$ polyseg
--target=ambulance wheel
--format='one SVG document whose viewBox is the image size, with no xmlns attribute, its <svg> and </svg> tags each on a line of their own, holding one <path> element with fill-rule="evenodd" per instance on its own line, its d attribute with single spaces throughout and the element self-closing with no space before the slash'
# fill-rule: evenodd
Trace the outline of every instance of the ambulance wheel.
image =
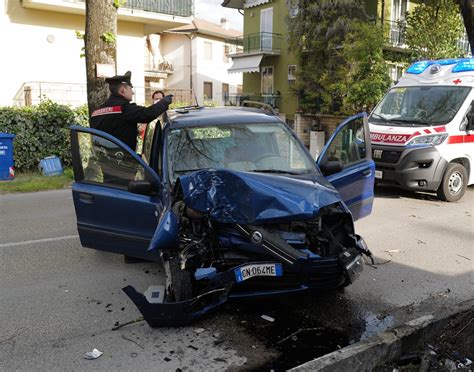
<svg viewBox="0 0 474 372">
<path fill-rule="evenodd" d="M 169 301 L 174 301 L 179 302 L 187 300 L 193 297 L 192 282 L 192 273 L 188 270 L 181 270 L 179 259 L 176 257 L 172 257 L 164 260 L 164 264 L 166 275 L 166 296 Z"/>
<path fill-rule="evenodd" d="M 466 170 L 463 165 L 456 163 L 449 163 L 443 177 L 441 184 L 437 191 L 438 198 L 443 201 L 452 202 L 458 201 L 464 194 L 467 188 L 468 178 Z"/>
</svg>

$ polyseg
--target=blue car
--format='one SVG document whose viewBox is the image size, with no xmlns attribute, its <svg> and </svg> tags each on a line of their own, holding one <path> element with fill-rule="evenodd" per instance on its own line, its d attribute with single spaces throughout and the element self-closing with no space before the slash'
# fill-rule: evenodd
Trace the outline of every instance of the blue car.
<svg viewBox="0 0 474 372">
<path fill-rule="evenodd" d="M 75 181 L 72 190 L 81 244 L 85 247 L 153 261 L 162 261 L 166 272 L 166 285 L 152 287 L 143 295 L 130 286 L 123 289 L 136 305 L 151 326 L 181 325 L 215 309 L 229 299 L 246 297 L 283 295 L 314 289 L 335 289 L 350 285 L 359 275 L 363 268 L 362 254 L 371 255 L 363 239 L 355 233 L 353 221 L 370 214 L 373 200 L 374 170 L 366 114 L 358 114 L 341 123 L 326 144 L 316 161 L 289 127 L 276 116 L 258 109 L 244 108 L 189 108 L 168 112 L 147 126 L 140 156 L 110 134 L 84 127 L 71 127 L 71 141 Z"/>
</svg>

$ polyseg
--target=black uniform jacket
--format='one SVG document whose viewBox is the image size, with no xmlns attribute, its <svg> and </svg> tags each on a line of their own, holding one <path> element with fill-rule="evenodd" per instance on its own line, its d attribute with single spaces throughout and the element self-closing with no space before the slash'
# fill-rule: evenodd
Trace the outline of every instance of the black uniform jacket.
<svg viewBox="0 0 474 372">
<path fill-rule="evenodd" d="M 162 100 L 148 107 L 139 106 L 134 103 L 130 103 L 128 100 L 121 96 L 112 94 L 99 108 L 92 113 L 90 123 L 91 127 L 109 133 L 122 141 L 135 151 L 137 139 L 137 123 L 148 123 L 156 118 L 168 108 L 168 103 Z"/>
</svg>

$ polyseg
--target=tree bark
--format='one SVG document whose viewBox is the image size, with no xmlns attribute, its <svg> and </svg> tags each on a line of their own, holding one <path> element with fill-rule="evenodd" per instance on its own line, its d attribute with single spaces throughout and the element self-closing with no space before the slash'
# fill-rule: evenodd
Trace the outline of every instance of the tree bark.
<svg viewBox="0 0 474 372">
<path fill-rule="evenodd" d="M 457 0 L 458 5 L 459 3 L 460 10 L 463 20 L 471 49 L 471 55 L 474 50 L 474 40 L 473 17 L 473 4 L 472 0 Z"/>
<path fill-rule="evenodd" d="M 117 36 L 117 11 L 112 0 L 107 1 L 101 0 L 86 0 L 86 17 L 85 40 L 85 50 L 87 83 L 87 94 L 89 115 L 106 100 L 109 94 L 108 87 L 103 77 L 97 78 L 96 67 L 97 64 L 112 64 L 116 72 L 116 41 L 106 41 L 103 34 L 108 33 Z"/>
</svg>

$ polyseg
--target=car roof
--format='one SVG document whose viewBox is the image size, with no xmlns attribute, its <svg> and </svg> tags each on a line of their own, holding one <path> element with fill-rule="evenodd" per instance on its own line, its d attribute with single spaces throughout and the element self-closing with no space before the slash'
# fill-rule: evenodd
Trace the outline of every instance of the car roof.
<svg viewBox="0 0 474 372">
<path fill-rule="evenodd" d="M 192 125 L 211 125 L 234 124 L 261 123 L 282 123 L 281 119 L 260 109 L 246 108 L 237 107 L 231 108 L 214 108 L 203 107 L 199 108 L 189 108 L 172 110 L 168 112 L 168 120 L 171 126 L 170 127 Z"/>
</svg>

